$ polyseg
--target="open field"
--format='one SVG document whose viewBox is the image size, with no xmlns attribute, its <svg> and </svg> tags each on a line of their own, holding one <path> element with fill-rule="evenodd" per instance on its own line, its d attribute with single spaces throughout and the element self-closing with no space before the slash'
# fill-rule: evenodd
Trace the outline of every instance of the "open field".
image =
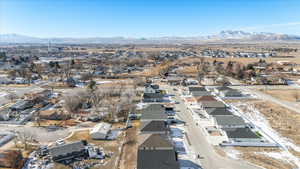
<svg viewBox="0 0 300 169">
<path fill-rule="evenodd" d="M 292 102 L 295 102 L 300 99 L 300 90 L 294 89 L 282 90 L 284 89 L 281 89 L 277 90 L 260 90 L 260 91 L 270 95 L 281 100 Z"/>
<path fill-rule="evenodd" d="M 253 103 L 255 107 L 256 108 L 264 115 L 269 122 L 272 128 L 274 129 L 281 134 L 281 135 L 290 139 L 296 144 L 299 146 L 300 144 L 300 114 L 294 112 L 268 101 L 263 101 L 259 102 L 255 102 Z"/>
<path fill-rule="evenodd" d="M 266 169 L 294 169 L 296 166 L 283 160 L 278 159 L 267 156 L 266 155 L 257 153 L 258 152 L 264 152 L 262 153 L 268 152 L 264 149 L 260 151 L 254 150 L 254 151 L 250 148 L 246 148 L 242 147 L 244 148 L 238 148 L 238 149 L 241 153 L 241 158 L 246 160 L 250 162 L 265 168 Z"/>
<path fill-rule="evenodd" d="M 250 162 L 265 168 L 268 169 L 278 169 L 276 168 L 285 169 L 294 169 L 295 167 L 295 165 L 283 160 L 278 159 L 270 157 L 261 153 L 280 153 L 281 151 L 280 149 L 276 148 L 270 148 L 250 147 L 235 147 L 236 151 L 237 150 L 241 153 L 240 157 Z"/>
<path fill-rule="evenodd" d="M 261 149 L 253 148 L 237 148 L 242 154 L 241 156 L 242 158 L 259 165 L 263 166 L 262 163 L 265 162 L 267 166 L 266 168 L 275 168 L 275 166 L 280 166 L 280 168 L 295 168 L 299 167 L 299 162 L 300 152 L 299 154 L 300 136 L 299 126 L 300 118 L 300 114 L 292 111 L 269 101 L 253 100 L 246 103 L 238 104 L 240 103 L 234 103 L 237 107 L 243 111 L 247 117 L 251 119 L 257 123 L 264 123 L 264 125 L 260 125 L 260 127 L 265 129 L 269 136 L 273 137 L 283 148 L 277 149 L 271 149 L 259 148 Z M 268 160 L 264 160 L 265 157 L 272 158 Z"/>
<path fill-rule="evenodd" d="M 230 157 L 235 156 L 235 158 L 243 159 L 249 162 L 264 168 L 267 169 L 294 169 L 295 167 L 296 166 L 286 161 L 270 157 L 264 154 L 265 153 L 280 153 L 281 150 L 277 148 L 270 148 L 250 147 L 231 147 L 228 149 L 232 149 L 237 154 L 233 155 L 230 155 L 232 154 L 225 149 L 227 148 L 218 147 L 220 146 L 215 146 L 214 148 L 217 153 L 223 157 Z"/>
</svg>

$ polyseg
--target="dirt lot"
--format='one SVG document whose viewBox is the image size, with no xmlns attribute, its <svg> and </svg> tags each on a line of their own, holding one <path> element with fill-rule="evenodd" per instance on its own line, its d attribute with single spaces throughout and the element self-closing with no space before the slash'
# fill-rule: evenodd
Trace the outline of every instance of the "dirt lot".
<svg viewBox="0 0 300 169">
<path fill-rule="evenodd" d="M 235 149 L 241 152 L 241 158 L 242 158 L 250 162 L 265 168 L 268 169 L 279 169 L 277 168 L 284 169 L 294 169 L 295 167 L 294 165 L 289 163 L 282 160 L 277 159 L 258 153 L 273 152 L 280 152 L 280 149 L 274 148 L 268 148 L 250 147 L 236 147 Z"/>
<path fill-rule="evenodd" d="M 263 101 L 259 102 L 255 102 L 253 103 L 258 110 L 266 117 L 270 124 L 273 129 L 274 129 L 281 134 L 281 135 L 290 139 L 296 144 L 300 147 L 300 114 L 287 109 L 268 101 Z"/>
<path fill-rule="evenodd" d="M 123 149 L 123 153 L 122 153 L 120 169 L 132 169 L 136 168 L 137 154 L 138 143 L 137 136 L 139 128 L 139 121 L 135 121 L 134 123 L 133 121 L 133 127 L 127 130 L 126 132 L 126 136 L 125 143 Z"/>
<path fill-rule="evenodd" d="M 300 99 L 300 90 L 294 89 L 290 89 L 286 90 L 278 89 L 279 90 L 273 89 L 275 90 L 260 90 L 260 91 L 270 95 L 281 100 L 293 102 L 295 102 Z"/>
<path fill-rule="evenodd" d="M 280 149 L 276 148 L 268 148 L 248 147 L 235 147 L 231 149 L 233 149 L 236 151 L 238 151 L 240 153 L 239 158 L 243 159 L 249 162 L 264 168 L 269 169 L 293 169 L 296 167 L 292 164 L 288 163 L 285 161 L 266 156 L 267 155 L 260 154 L 258 153 L 269 152 L 280 152 Z M 224 149 L 224 148 L 217 146 L 214 147 L 214 148 L 217 153 L 223 157 L 229 157 Z"/>
<path fill-rule="evenodd" d="M 277 159 L 260 154 L 257 154 L 257 152 L 278 152 L 278 150 L 274 149 L 262 148 L 258 148 L 240 147 L 235 148 L 242 153 L 240 157 L 246 160 L 259 166 L 263 167 L 267 169 L 292 169 L 296 168 L 296 166 L 285 161 Z"/>
</svg>

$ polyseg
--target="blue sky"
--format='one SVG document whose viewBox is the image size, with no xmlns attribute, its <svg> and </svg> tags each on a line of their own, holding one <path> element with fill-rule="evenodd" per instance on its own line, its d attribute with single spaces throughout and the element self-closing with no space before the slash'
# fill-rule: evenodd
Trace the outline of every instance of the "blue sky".
<svg viewBox="0 0 300 169">
<path fill-rule="evenodd" d="M 217 33 L 223 30 L 243 30 L 253 32 L 269 32 L 295 34 L 300 35 L 300 0 L 0 0 L 0 34 L 7 33 L 14 33 L 32 36 L 43 37 L 109 37 L 114 36 L 137 37 L 180 36 L 192 36 L 207 35 Z"/>
</svg>

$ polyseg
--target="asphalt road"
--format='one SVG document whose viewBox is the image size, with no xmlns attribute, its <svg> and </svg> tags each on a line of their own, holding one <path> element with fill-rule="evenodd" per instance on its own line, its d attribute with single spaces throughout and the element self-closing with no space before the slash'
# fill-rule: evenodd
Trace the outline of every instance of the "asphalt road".
<svg viewBox="0 0 300 169">
<path fill-rule="evenodd" d="M 193 119 L 191 114 L 187 109 L 187 108 L 182 101 L 179 95 L 174 92 L 169 86 L 165 86 L 167 90 L 168 90 L 170 94 L 175 94 L 175 101 L 179 101 L 180 103 L 181 104 L 176 104 L 176 110 L 179 110 L 178 115 L 178 116 L 181 120 L 185 121 L 187 125 L 186 130 L 189 139 L 191 144 L 191 148 L 193 149 L 195 153 L 200 155 L 203 159 L 200 159 L 201 164 L 204 169 L 258 169 L 261 167 L 257 167 L 246 162 L 242 160 L 238 160 L 226 158 L 221 156 L 215 152 L 213 147 L 212 146 L 207 140 L 201 128 L 195 124 L 194 119 Z"/>
</svg>

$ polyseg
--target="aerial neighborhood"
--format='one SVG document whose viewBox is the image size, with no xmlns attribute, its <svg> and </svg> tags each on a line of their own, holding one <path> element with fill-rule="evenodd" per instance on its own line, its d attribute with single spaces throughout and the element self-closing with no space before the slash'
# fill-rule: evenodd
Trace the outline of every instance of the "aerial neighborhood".
<svg viewBox="0 0 300 169">
<path fill-rule="evenodd" d="M 224 167 L 236 169 L 255 169 L 259 167 L 271 168 L 293 169 L 299 167 L 298 148 L 300 131 L 296 128 L 300 118 L 295 112 L 299 111 L 300 86 L 299 63 L 290 55 L 298 55 L 297 45 L 284 50 L 278 46 L 268 47 L 237 45 L 230 47 L 217 44 L 197 45 L 174 44 L 170 45 L 119 45 L 81 44 L 75 45 L 48 43 L 31 46 L 13 45 L 0 46 L 0 69 L 1 73 L 0 86 L 0 167 L 18 169 L 97 169 L 218 169 Z"/>
</svg>

